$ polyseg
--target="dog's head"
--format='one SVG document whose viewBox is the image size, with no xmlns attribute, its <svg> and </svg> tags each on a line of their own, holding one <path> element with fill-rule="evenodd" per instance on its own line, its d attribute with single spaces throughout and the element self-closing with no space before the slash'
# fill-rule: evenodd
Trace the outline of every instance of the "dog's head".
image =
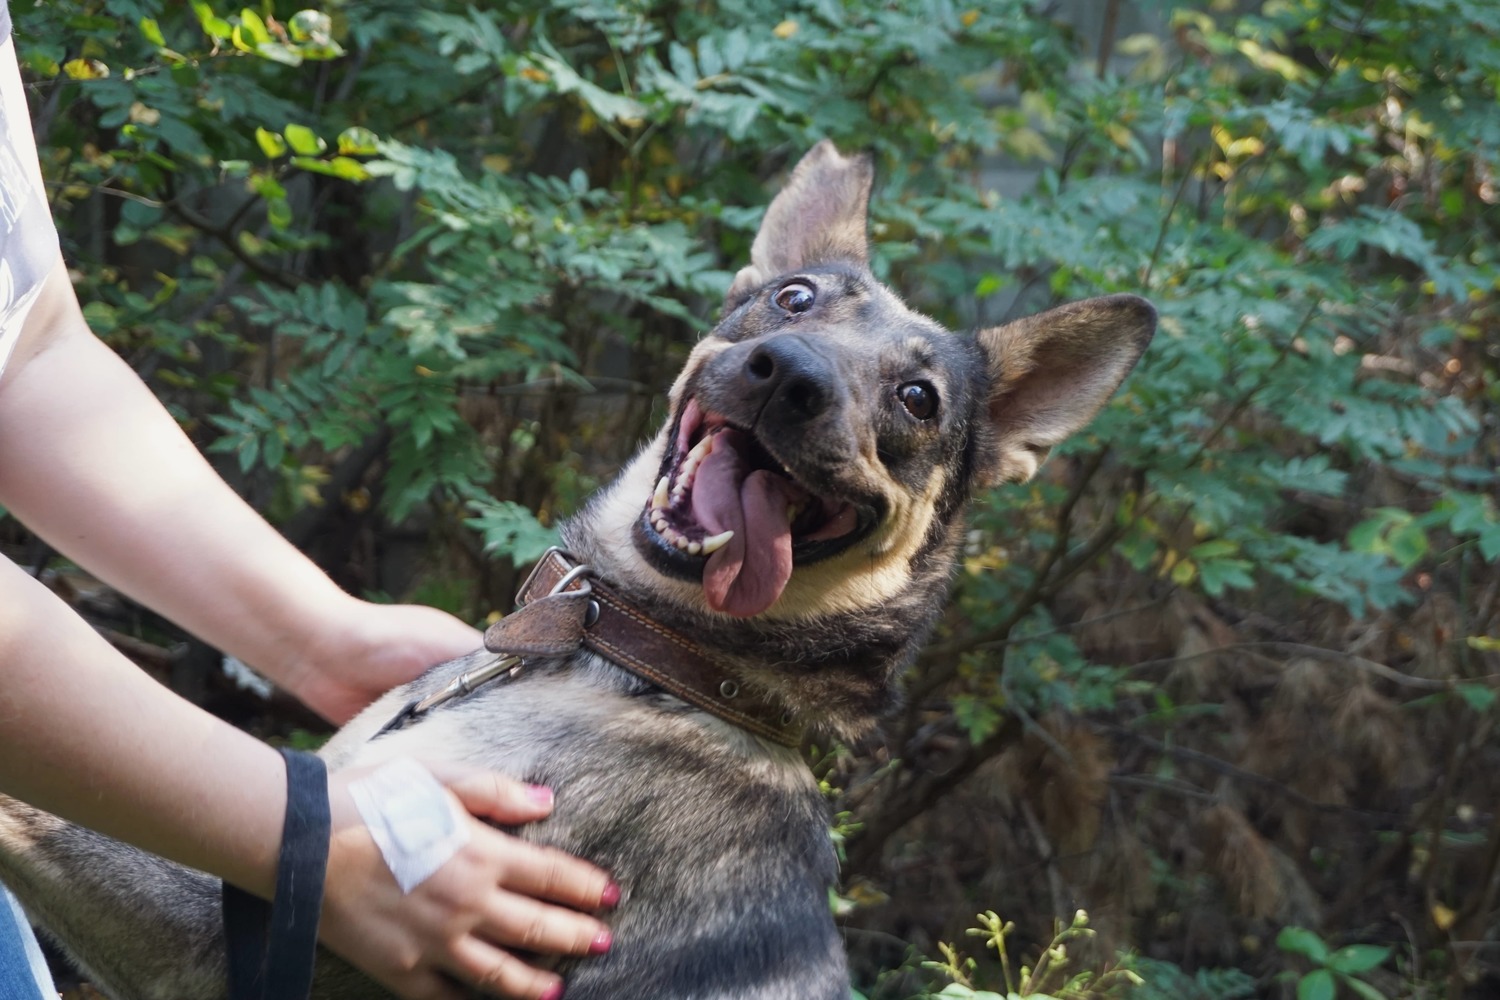
<svg viewBox="0 0 1500 1000">
<path fill-rule="evenodd" d="M 873 608 L 894 599 L 939 561 L 944 579 L 962 527 L 962 507 L 976 487 L 1029 478 L 1052 447 L 1089 422 L 1134 365 L 1154 332 L 1155 310 L 1141 298 L 1123 295 L 1092 299 L 964 338 L 910 309 L 869 270 L 866 233 L 872 170 L 868 159 L 844 157 L 826 140 L 806 155 L 768 209 L 747 265 L 732 282 L 719 325 L 696 347 L 672 390 L 669 423 L 614 487 L 604 504 L 617 552 L 653 590 L 710 613 L 784 621 Z"/>
</svg>

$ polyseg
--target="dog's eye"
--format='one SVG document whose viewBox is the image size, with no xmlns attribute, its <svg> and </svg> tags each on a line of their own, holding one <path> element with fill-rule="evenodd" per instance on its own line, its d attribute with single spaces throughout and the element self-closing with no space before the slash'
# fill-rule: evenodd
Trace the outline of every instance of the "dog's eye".
<svg viewBox="0 0 1500 1000">
<path fill-rule="evenodd" d="M 790 313 L 803 313 L 810 309 L 814 303 L 816 297 L 813 289 L 806 284 L 798 282 L 793 282 L 784 286 L 776 292 L 773 300 L 778 307 Z"/>
<path fill-rule="evenodd" d="M 905 408 L 914 418 L 925 421 L 934 416 L 937 410 L 938 399 L 936 391 L 930 384 L 923 382 L 909 382 L 898 387 L 897 396 Z"/>
</svg>

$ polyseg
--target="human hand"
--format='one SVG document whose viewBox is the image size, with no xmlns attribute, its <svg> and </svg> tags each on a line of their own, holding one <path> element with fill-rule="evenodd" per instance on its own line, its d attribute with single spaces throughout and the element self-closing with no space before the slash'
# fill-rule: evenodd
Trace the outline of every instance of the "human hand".
<svg viewBox="0 0 1500 1000">
<path fill-rule="evenodd" d="M 310 638 L 302 659 L 278 679 L 299 700 L 334 723 L 343 724 L 382 693 L 417 676 L 432 665 L 473 652 L 483 646 L 483 634 L 446 613 L 433 608 L 413 605 L 379 605 L 351 598 L 317 619 L 318 633 Z"/>
<path fill-rule="evenodd" d="M 438 871 L 403 895 L 368 831 L 347 789 L 367 771 L 330 774 L 329 785 L 333 828 L 320 936 L 323 943 L 405 1000 L 461 1000 L 471 987 L 512 1000 L 555 1000 L 563 994 L 561 978 L 525 964 L 507 948 L 543 955 L 584 955 L 609 950 L 609 930 L 603 923 L 578 911 L 614 905 L 620 892 L 603 871 L 562 852 L 524 842 L 468 817 L 470 839 Z M 551 792 L 488 772 L 433 764 L 429 768 L 467 812 L 510 825 L 533 822 L 551 813 Z"/>
</svg>

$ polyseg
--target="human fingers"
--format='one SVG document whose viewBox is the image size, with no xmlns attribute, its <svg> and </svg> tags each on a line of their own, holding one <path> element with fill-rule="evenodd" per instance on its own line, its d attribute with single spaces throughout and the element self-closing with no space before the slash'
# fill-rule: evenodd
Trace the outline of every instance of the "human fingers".
<svg viewBox="0 0 1500 1000">
<path fill-rule="evenodd" d="M 463 981 L 488 994 L 519 1000 L 559 1000 L 564 992 L 562 980 L 556 974 L 536 969 L 497 947 L 470 935 L 458 942 L 453 951 L 449 969 Z"/>
<path fill-rule="evenodd" d="M 540 955 L 596 955 L 606 953 L 612 945 L 612 934 L 609 928 L 597 920 L 572 910 L 540 902 L 528 896 L 505 892 L 493 897 L 487 906 L 485 916 L 475 930 L 476 934 L 495 945 Z"/>
<path fill-rule="evenodd" d="M 520 782 L 498 773 L 447 762 L 423 761 L 425 767 L 456 796 L 468 813 L 507 825 L 526 823 L 541 819 L 551 812 L 554 802 L 554 793 L 546 787 Z"/>
<path fill-rule="evenodd" d="M 500 886 L 511 892 L 585 911 L 611 908 L 618 903 L 621 893 L 619 886 L 602 870 L 563 851 L 511 838 L 486 829 L 488 833 L 504 839 L 495 848 L 503 853 Z"/>
</svg>

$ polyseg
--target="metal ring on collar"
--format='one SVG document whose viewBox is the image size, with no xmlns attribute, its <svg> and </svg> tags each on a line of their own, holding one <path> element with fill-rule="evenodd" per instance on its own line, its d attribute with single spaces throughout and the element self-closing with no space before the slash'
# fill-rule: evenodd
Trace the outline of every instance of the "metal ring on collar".
<svg viewBox="0 0 1500 1000">
<path fill-rule="evenodd" d="M 566 572 L 550 591 L 548 596 L 554 596 L 565 592 L 570 584 L 577 580 L 586 577 L 590 570 L 588 564 L 578 564 Z M 591 583 L 587 579 L 583 579 L 582 586 L 578 592 L 586 594 L 592 591 Z"/>
</svg>

